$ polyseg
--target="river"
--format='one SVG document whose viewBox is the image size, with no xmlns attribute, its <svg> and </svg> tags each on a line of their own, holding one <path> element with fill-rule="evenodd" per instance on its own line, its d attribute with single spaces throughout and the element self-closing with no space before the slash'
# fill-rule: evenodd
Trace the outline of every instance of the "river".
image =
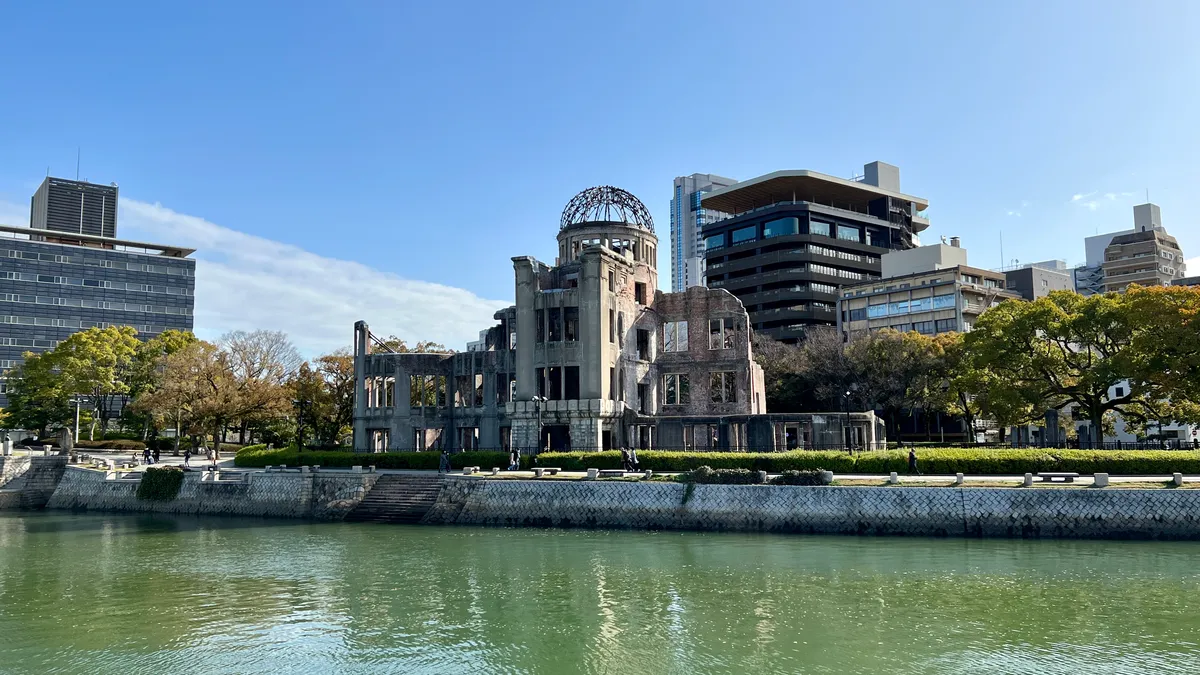
<svg viewBox="0 0 1200 675">
<path fill-rule="evenodd" d="M 268 673 L 1077 673 L 1200 672 L 1200 543 L 961 540 L 564 530 L 448 528 L 207 518 L 9 512 L 0 515 L 0 673 L 163 674 Z"/>
</svg>

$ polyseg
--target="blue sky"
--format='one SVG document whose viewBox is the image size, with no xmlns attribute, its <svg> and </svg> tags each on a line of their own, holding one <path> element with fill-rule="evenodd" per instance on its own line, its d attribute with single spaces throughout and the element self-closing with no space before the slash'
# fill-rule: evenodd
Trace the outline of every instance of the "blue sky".
<svg viewBox="0 0 1200 675">
<path fill-rule="evenodd" d="M 352 320 L 366 318 L 377 332 L 442 340 L 460 348 L 512 295 L 511 256 L 532 255 L 552 262 L 559 211 L 575 192 L 594 184 L 616 184 L 643 198 L 666 240 L 671 179 L 696 171 L 745 178 L 784 168 L 806 168 L 846 177 L 876 158 L 900 166 L 903 191 L 930 199 L 932 225 L 924 240 L 959 234 L 976 266 L 1056 258 L 1081 262 L 1084 236 L 1128 227 L 1147 189 L 1189 257 L 1200 258 L 1200 228 L 1189 205 L 1200 181 L 1200 41 L 1200 3 L 1052 2 L 968 3 L 911 3 L 399 3 L 6 3 L 0 11 L 0 221 L 21 225 L 31 193 L 46 172 L 73 178 L 77 147 L 82 148 L 81 178 L 121 184 L 121 234 L 201 246 L 196 329 L 205 336 L 233 328 L 284 327 L 307 352 L 348 343 Z M 669 283 L 668 246 L 660 245 L 664 285 Z"/>
</svg>

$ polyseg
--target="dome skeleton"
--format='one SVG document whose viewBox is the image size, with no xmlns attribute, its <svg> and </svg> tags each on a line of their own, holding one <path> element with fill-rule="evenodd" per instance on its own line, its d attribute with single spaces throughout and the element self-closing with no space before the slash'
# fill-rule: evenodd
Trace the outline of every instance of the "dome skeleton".
<svg viewBox="0 0 1200 675">
<path fill-rule="evenodd" d="M 583 191 L 574 196 L 565 208 L 562 214 L 560 229 L 564 230 L 573 225 L 592 222 L 623 222 L 653 232 L 653 222 L 648 210 L 642 202 L 629 192 L 612 186 L 596 186 Z"/>
</svg>

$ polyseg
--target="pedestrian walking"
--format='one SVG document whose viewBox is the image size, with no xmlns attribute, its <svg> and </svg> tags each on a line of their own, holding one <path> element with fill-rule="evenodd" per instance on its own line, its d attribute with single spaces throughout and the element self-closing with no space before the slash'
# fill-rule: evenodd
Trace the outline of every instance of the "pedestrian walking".
<svg viewBox="0 0 1200 675">
<path fill-rule="evenodd" d="M 519 461 L 518 457 L 519 457 L 518 451 L 514 448 L 510 450 L 509 457 L 509 464 L 507 468 L 508 471 L 512 471 L 517 470 Z"/>
<path fill-rule="evenodd" d="M 438 473 L 447 473 L 451 470 L 450 461 L 448 450 L 443 449 L 439 459 L 439 466 Z"/>
<path fill-rule="evenodd" d="M 642 470 L 640 468 L 640 463 L 637 456 L 636 447 L 630 449 L 630 463 L 633 471 L 637 472 Z"/>
<path fill-rule="evenodd" d="M 154 463 L 159 463 L 161 454 L 160 448 L 154 447 L 152 454 Z"/>
<path fill-rule="evenodd" d="M 621 451 L 621 456 L 622 470 L 627 472 L 632 470 L 631 465 L 630 454 L 628 449 L 622 446 Z"/>
<path fill-rule="evenodd" d="M 183 465 L 190 468 L 190 459 L 192 452 L 190 447 L 185 448 L 183 456 Z"/>
<path fill-rule="evenodd" d="M 142 455 L 144 464 L 151 464 L 151 454 L 149 448 L 144 448 Z"/>
<path fill-rule="evenodd" d="M 918 468 L 917 457 L 915 453 L 915 448 L 910 446 L 908 457 L 908 470 L 910 474 L 914 473 L 918 475 L 923 475 Z"/>
</svg>

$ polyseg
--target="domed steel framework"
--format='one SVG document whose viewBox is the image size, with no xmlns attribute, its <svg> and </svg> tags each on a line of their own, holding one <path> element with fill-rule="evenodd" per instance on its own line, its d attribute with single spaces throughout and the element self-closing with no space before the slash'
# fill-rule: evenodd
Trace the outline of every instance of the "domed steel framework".
<svg viewBox="0 0 1200 675">
<path fill-rule="evenodd" d="M 573 225 L 591 222 L 622 222 L 654 232 L 652 219 L 646 206 L 632 194 L 622 189 L 611 186 L 596 186 L 578 193 L 568 204 L 562 214 L 560 228 L 564 230 Z"/>
</svg>

